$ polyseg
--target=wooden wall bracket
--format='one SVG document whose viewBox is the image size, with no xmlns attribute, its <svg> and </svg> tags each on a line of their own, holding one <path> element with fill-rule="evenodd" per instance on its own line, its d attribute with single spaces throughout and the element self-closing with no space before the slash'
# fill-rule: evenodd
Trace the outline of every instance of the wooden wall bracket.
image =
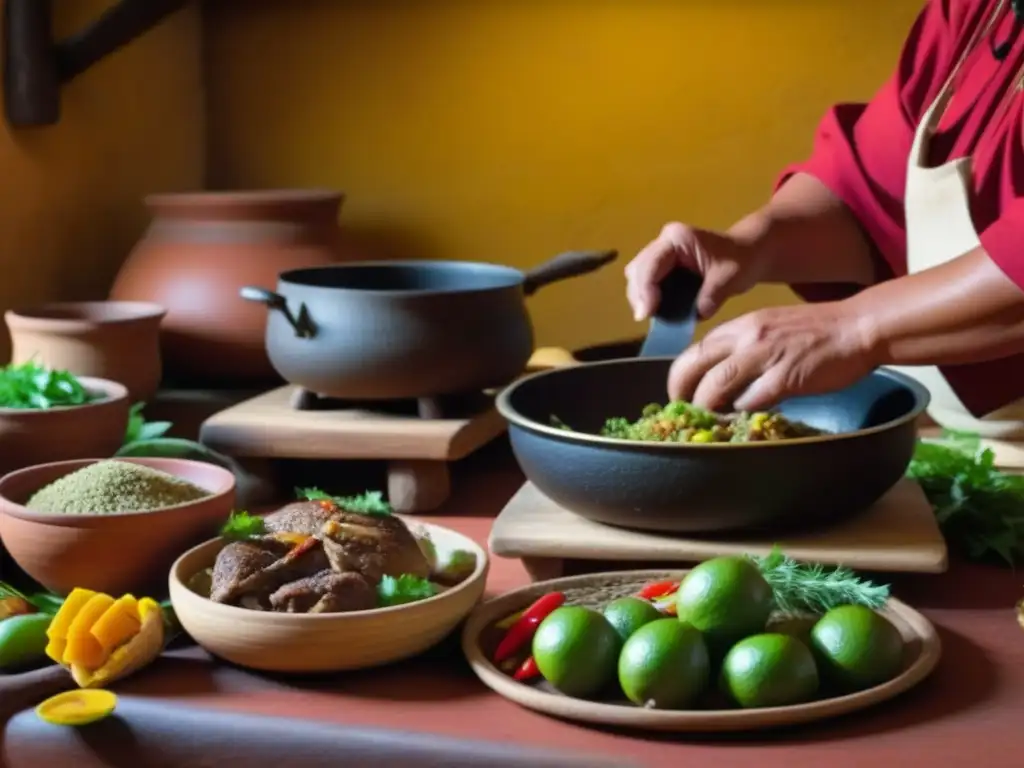
<svg viewBox="0 0 1024 768">
<path fill-rule="evenodd" d="M 60 117 L 60 89 L 94 64 L 161 23 L 164 19 L 187 4 L 189 0 L 119 0 L 84 29 L 60 42 L 54 42 L 52 30 L 52 0 L 5 0 L 3 26 L 4 109 L 8 124 L 13 127 L 31 127 L 57 124 Z"/>
</svg>

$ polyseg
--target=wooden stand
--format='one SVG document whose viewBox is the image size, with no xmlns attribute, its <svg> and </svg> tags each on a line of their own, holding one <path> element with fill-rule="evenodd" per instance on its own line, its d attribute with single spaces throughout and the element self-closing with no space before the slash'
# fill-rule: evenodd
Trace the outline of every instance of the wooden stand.
<svg viewBox="0 0 1024 768">
<path fill-rule="evenodd" d="M 843 565 L 860 570 L 941 573 L 947 569 L 947 548 L 932 511 L 919 485 L 904 479 L 875 505 L 856 517 L 823 530 L 777 538 L 751 536 L 688 538 L 609 527 L 577 516 L 544 496 L 532 483 L 527 482 L 508 503 L 494 523 L 488 545 L 493 556 L 519 558 L 534 581 L 560 577 L 567 572 L 567 564 L 574 560 L 601 563 L 616 562 L 626 567 L 662 567 L 686 565 L 721 555 L 747 554 L 765 555 L 777 544 L 788 555 L 796 560 L 832 565 Z"/>
<path fill-rule="evenodd" d="M 425 408 L 420 407 L 411 414 L 378 412 L 350 407 L 332 409 L 288 385 L 265 393 L 215 414 L 203 423 L 199 437 L 203 443 L 229 456 L 266 458 L 380 460 L 388 463 L 388 498 L 394 509 L 402 513 L 421 513 L 437 510 L 450 496 L 449 463 L 463 458 L 504 432 L 505 423 L 488 400 L 469 414 L 446 418 L 424 418 L 419 415 Z"/>
</svg>

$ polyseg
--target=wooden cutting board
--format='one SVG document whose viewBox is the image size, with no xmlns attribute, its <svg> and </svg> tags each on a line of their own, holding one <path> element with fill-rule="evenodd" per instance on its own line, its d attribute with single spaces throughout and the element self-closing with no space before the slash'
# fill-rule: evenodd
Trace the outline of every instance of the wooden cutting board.
<svg viewBox="0 0 1024 768">
<path fill-rule="evenodd" d="M 830 565 L 845 565 L 859 570 L 940 573 L 947 569 L 947 546 L 921 488 L 911 480 L 902 480 L 875 506 L 854 518 L 827 529 L 782 537 L 689 538 L 620 529 L 599 524 L 575 515 L 544 496 L 531 482 L 525 483 L 496 519 L 488 544 L 494 556 L 522 559 L 535 578 L 551 578 L 560 574 L 565 560 L 623 561 L 631 563 L 695 563 L 714 556 L 745 553 L 766 555 L 776 543 L 793 559 Z"/>
</svg>

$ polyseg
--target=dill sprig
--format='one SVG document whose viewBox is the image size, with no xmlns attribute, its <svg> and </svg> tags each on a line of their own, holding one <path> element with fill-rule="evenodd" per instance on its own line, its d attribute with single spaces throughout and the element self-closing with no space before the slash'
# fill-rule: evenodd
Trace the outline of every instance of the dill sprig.
<svg viewBox="0 0 1024 768">
<path fill-rule="evenodd" d="M 884 607 L 890 596 L 890 586 L 865 581 L 845 567 L 827 568 L 819 564 L 801 564 L 784 554 L 776 547 L 767 557 L 748 556 L 758 567 L 773 590 L 777 610 L 783 613 L 805 613 L 822 614 L 833 608 L 843 605 L 857 604 L 876 609 Z"/>
</svg>

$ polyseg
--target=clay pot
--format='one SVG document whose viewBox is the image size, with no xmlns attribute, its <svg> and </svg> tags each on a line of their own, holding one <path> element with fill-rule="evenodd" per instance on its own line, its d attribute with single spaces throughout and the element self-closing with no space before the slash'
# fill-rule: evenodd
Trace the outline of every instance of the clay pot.
<svg viewBox="0 0 1024 768">
<path fill-rule="evenodd" d="M 118 596 L 127 593 L 142 595 L 165 589 L 168 570 L 180 553 L 214 534 L 230 514 L 235 502 L 235 478 L 230 471 L 209 463 L 176 459 L 118 459 L 157 469 L 182 478 L 210 492 L 210 497 L 156 511 L 116 514 L 49 514 L 27 509 L 24 505 L 37 490 L 60 478 L 99 460 L 95 459 L 52 463 L 27 468 L 7 475 L 0 481 L 0 538 L 13 560 L 28 576 L 55 593 L 64 596 L 77 586 Z"/>
<path fill-rule="evenodd" d="M 279 382 L 264 348 L 265 310 L 238 297 L 244 285 L 274 285 L 279 273 L 297 268 L 328 265 L 337 261 L 340 250 L 338 215 L 344 196 L 332 190 L 270 190 L 243 192 L 205 192 L 157 195 L 145 199 L 153 217 L 150 227 L 125 262 L 110 292 L 111 299 L 155 302 L 168 309 L 161 328 L 161 346 L 166 377 L 177 385 L 239 388 Z"/>
<path fill-rule="evenodd" d="M 157 304 L 138 302 L 79 302 L 75 303 L 54 303 L 6 312 L 4 317 L 12 339 L 12 362 L 16 364 L 33 361 L 52 369 L 69 371 L 76 375 L 112 380 L 124 384 L 132 402 L 147 401 L 155 394 L 161 379 L 161 361 L 159 343 L 159 325 L 167 310 Z"/>
</svg>

